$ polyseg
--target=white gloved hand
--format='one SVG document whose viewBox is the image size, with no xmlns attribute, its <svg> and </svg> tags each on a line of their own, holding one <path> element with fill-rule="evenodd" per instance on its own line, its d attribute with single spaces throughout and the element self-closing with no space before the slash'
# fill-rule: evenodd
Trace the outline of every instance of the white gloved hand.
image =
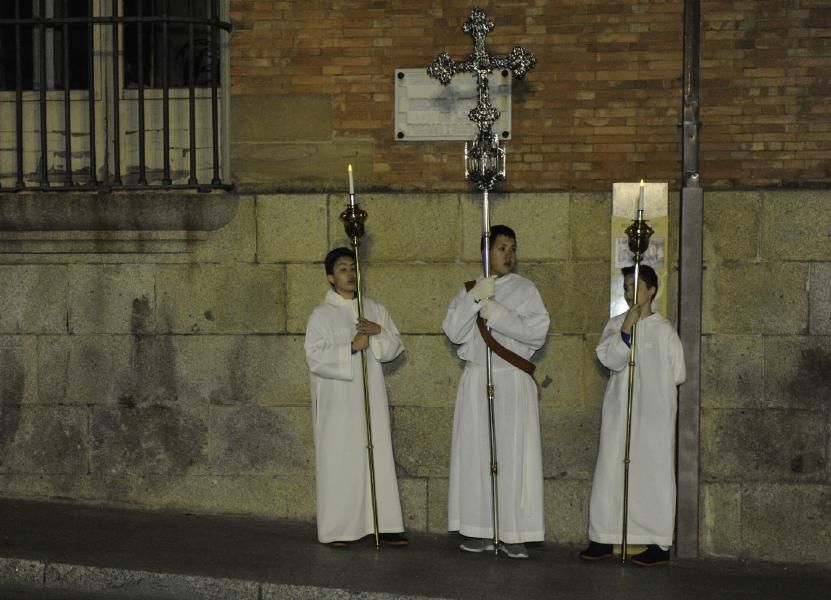
<svg viewBox="0 0 831 600">
<path fill-rule="evenodd" d="M 476 302 L 480 302 L 485 299 L 492 297 L 495 292 L 495 284 L 496 276 L 493 275 L 482 279 L 477 282 L 470 292 Z"/>
<path fill-rule="evenodd" d="M 479 316 L 485 320 L 489 320 L 497 311 L 498 303 L 495 301 L 489 299 L 485 299 L 480 302 Z"/>
</svg>

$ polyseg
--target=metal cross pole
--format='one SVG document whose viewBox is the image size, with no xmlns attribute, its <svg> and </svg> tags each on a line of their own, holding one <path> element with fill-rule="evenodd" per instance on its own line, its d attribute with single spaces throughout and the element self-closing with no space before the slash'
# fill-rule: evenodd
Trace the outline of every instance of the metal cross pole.
<svg viewBox="0 0 831 600">
<path fill-rule="evenodd" d="M 488 76 L 495 69 L 510 69 L 516 79 L 522 79 L 537 61 L 534 55 L 520 46 L 514 46 L 509 55 L 497 56 L 488 55 L 485 38 L 494 27 L 494 22 L 487 18 L 485 11 L 475 7 L 461 29 L 470 34 L 474 43 L 474 52 L 462 61 L 456 62 L 445 52 L 440 53 L 427 70 L 429 76 L 439 80 L 442 85 L 448 85 L 456 73 L 472 73 L 476 75 L 478 96 L 477 105 L 467 115 L 477 125 L 478 133 L 470 146 L 466 142 L 464 151 L 465 171 L 465 181 L 474 181 L 483 195 L 483 269 L 485 278 L 490 275 L 489 251 L 490 243 L 489 192 L 497 181 L 503 181 L 506 176 L 506 155 L 498 136 L 492 130 L 493 125 L 500 115 L 500 111 L 490 103 Z M 494 409 L 494 392 L 491 349 L 487 348 L 486 355 L 487 395 L 489 419 L 490 466 L 494 553 L 498 555 L 499 537 L 498 479 Z"/>
</svg>

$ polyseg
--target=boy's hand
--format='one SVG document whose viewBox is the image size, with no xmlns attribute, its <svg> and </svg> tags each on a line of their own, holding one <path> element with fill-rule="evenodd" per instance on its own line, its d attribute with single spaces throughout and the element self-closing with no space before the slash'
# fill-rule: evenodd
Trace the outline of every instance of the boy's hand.
<svg viewBox="0 0 831 600">
<path fill-rule="evenodd" d="M 479 316 L 486 321 L 490 319 L 493 315 L 496 309 L 496 302 L 488 299 L 485 299 L 480 303 Z"/>
<path fill-rule="evenodd" d="M 477 303 L 494 295 L 495 291 L 495 284 L 496 276 L 492 275 L 478 281 L 470 291 L 470 293 Z"/>
<path fill-rule="evenodd" d="M 380 325 L 374 322 L 368 320 L 364 318 L 360 318 L 357 323 L 357 330 L 358 334 L 371 335 L 376 335 L 381 333 L 382 329 Z"/>
<path fill-rule="evenodd" d="M 631 334 L 632 328 L 639 320 L 641 316 L 641 305 L 634 305 L 628 310 L 620 331 L 628 335 Z"/>
<path fill-rule="evenodd" d="M 357 333 L 353 339 L 351 345 L 353 351 L 361 351 L 366 349 L 369 344 L 369 340 L 367 334 Z"/>
</svg>

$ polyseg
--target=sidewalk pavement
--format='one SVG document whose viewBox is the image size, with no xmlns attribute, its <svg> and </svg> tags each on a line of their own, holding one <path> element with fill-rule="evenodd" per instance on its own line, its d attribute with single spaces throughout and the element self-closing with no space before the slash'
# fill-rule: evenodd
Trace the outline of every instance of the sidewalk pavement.
<svg viewBox="0 0 831 600">
<path fill-rule="evenodd" d="M 100 507 L 62 502 L 42 502 L 0 498 L 0 600 L 102 600 L 106 599 L 271 600 L 321 598 L 375 600 L 415 598 L 471 599 L 558 598 L 579 600 L 770 599 L 778 598 L 825 599 L 831 588 L 831 567 L 825 565 L 802 566 L 751 562 L 704 560 L 675 560 L 671 566 L 644 568 L 621 564 L 617 559 L 589 564 L 577 559 L 578 548 L 549 543 L 529 545 L 531 559 L 521 560 L 460 552 L 456 535 L 409 534 L 410 546 L 375 548 L 371 538 L 342 550 L 317 543 L 314 525 L 289 521 Z"/>
</svg>

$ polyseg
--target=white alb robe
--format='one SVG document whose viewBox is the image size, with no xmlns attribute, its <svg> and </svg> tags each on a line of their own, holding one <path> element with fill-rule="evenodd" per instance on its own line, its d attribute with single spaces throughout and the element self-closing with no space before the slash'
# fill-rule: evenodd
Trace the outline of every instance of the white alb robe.
<svg viewBox="0 0 831 600">
<path fill-rule="evenodd" d="M 675 512 L 675 439 L 677 404 L 677 386 L 685 380 L 685 365 L 681 342 L 672 324 L 658 312 L 638 321 L 636 327 L 635 366 L 630 453 L 627 543 L 672 546 Z M 604 398 L 598 455 L 591 492 L 589 537 L 592 541 L 611 544 L 620 543 L 622 532 L 623 486 L 630 351 L 620 333 L 625 313 L 611 319 L 606 326 L 596 350 L 600 362 L 611 371 Z"/>
<path fill-rule="evenodd" d="M 318 538 L 321 543 L 356 540 L 374 532 L 368 459 L 361 356 L 360 352 L 352 354 L 351 343 L 356 333 L 357 301 L 345 299 L 330 289 L 323 303 L 314 310 L 308 321 L 304 347 L 311 380 L 312 411 L 316 454 L 316 493 Z M 379 531 L 383 533 L 396 533 L 404 530 L 392 448 L 388 402 L 381 363 L 392 360 L 403 351 L 403 344 L 397 328 L 383 306 L 369 298 L 363 297 L 364 317 L 380 325 L 382 332 L 371 336 L 366 354 L 373 444 Z"/>
<path fill-rule="evenodd" d="M 462 286 L 451 302 L 442 326 L 450 341 L 459 345 L 457 355 L 466 362 L 458 388 L 455 410 L 451 454 L 448 507 L 448 529 L 470 537 L 491 538 L 493 534 L 490 463 L 490 438 L 487 394 L 486 347 L 476 324 L 478 306 L 470 294 Z M 508 363 L 493 353 L 494 413 L 498 479 L 499 536 L 506 544 L 543 540 L 545 530 L 543 514 L 543 479 L 537 385 L 531 376 Z M 496 280 L 494 300 L 498 303 L 488 324 L 494 337 L 508 349 L 528 360 L 546 342 L 550 319 L 538 291 L 532 282 L 516 274 L 508 274 Z"/>
</svg>

